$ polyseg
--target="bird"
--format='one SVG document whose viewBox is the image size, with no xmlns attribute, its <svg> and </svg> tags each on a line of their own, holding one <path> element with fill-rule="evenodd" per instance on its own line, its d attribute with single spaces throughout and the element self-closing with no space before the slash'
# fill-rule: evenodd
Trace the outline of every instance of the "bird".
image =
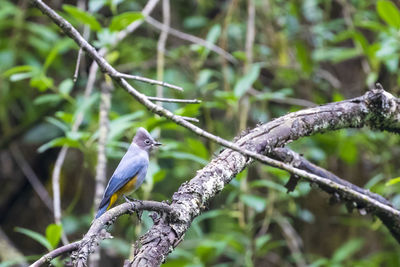
<svg viewBox="0 0 400 267">
<path fill-rule="evenodd" d="M 131 144 L 115 170 L 108 183 L 99 206 L 95 219 L 99 218 L 102 214 L 112 207 L 112 206 L 121 195 L 129 194 L 138 189 L 145 179 L 149 162 L 149 153 L 156 147 L 163 145 L 152 138 L 146 129 L 140 127 L 133 139 Z"/>
</svg>

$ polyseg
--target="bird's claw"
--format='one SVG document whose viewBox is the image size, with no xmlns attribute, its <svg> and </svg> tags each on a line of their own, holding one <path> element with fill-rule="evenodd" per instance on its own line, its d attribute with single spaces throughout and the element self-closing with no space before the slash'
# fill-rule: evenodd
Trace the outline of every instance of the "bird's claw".
<svg viewBox="0 0 400 267">
<path fill-rule="evenodd" d="M 124 198 L 126 202 L 135 202 L 140 200 L 135 199 L 125 195 L 126 194 L 123 194 L 123 198 Z"/>
<path fill-rule="evenodd" d="M 143 201 L 136 199 L 132 198 L 125 195 L 123 195 L 123 197 L 127 203 L 129 203 L 131 206 L 132 207 L 130 211 L 132 213 L 136 212 L 139 222 L 141 222 L 141 218 L 143 211 L 139 210 L 136 210 L 136 205 L 135 205 L 136 203 L 134 202 L 138 202 L 140 203 Z"/>
</svg>

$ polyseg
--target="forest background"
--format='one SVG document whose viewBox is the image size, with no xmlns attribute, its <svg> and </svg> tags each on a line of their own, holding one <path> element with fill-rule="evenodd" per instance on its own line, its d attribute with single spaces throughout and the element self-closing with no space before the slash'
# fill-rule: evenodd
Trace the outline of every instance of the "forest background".
<svg viewBox="0 0 400 267">
<path fill-rule="evenodd" d="M 135 88 L 147 95 L 173 98 L 202 100 L 201 104 L 163 103 L 164 107 L 179 115 L 197 118 L 199 127 L 231 141 L 244 130 L 297 110 L 362 95 L 378 81 L 393 95 L 399 96 L 400 14 L 398 7 L 391 1 L 299 0 L 160 1 L 150 13 L 152 20 L 145 20 L 141 12 L 148 1 L 65 1 L 53 0 L 46 2 L 71 23 L 98 49 L 106 49 L 105 58 L 117 69 L 122 72 L 164 81 L 184 88 L 183 92 L 134 81 Z M 191 178 L 219 152 L 221 147 L 165 119 L 149 112 L 100 72 L 90 82 L 92 59 L 82 53 L 77 76 L 75 73 L 80 48 L 49 19 L 25 0 L 13 1 L 0 0 L 0 177 L 1 181 L 0 208 L 1 241 L 6 243 L 7 249 L 1 251 L 2 266 L 11 265 L 21 254 L 28 263 L 61 244 L 62 232 L 70 241 L 79 239 L 86 233 L 93 218 L 99 143 L 99 108 L 103 93 L 110 90 L 109 129 L 106 141 L 107 178 L 111 175 L 139 126 L 144 127 L 165 145 L 152 156 L 146 183 L 134 195 L 137 199 L 168 200 L 183 182 Z M 182 243 L 170 254 L 164 266 L 302 266 L 400 266 L 399 245 L 379 220 L 370 216 L 348 211 L 345 206 L 330 204 L 330 196 L 301 180 L 294 192 L 288 193 L 284 186 L 290 176 L 287 172 L 256 163 L 241 173 L 211 202 L 208 210 L 194 220 Z M 400 154 L 398 136 L 384 132 L 374 132 L 369 129 L 335 131 L 301 139 L 291 144 L 290 148 L 316 164 L 355 184 L 384 196 L 396 207 L 400 208 L 400 186 L 395 178 L 400 176 L 397 161 Z M 145 212 L 140 223 L 135 216 L 121 216 L 110 232 L 115 237 L 101 243 L 102 265 L 121 264 L 130 254 L 131 244 L 151 226 L 152 222 Z M 60 172 L 61 226 L 54 223 L 52 178 L 61 147 L 69 148 Z M 137 29 L 118 42 L 117 33 L 136 21 L 141 23 Z M 176 34 L 162 30 L 157 21 L 177 30 Z M 187 35 L 203 39 L 188 40 Z M 91 82 L 94 90 L 86 90 Z"/>
</svg>

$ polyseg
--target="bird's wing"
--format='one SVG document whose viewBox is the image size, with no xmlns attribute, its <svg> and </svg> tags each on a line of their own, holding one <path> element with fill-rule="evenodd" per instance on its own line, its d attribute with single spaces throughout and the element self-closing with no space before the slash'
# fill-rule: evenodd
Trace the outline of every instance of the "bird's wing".
<svg viewBox="0 0 400 267">
<path fill-rule="evenodd" d="M 101 207 L 107 203 L 112 195 L 116 192 L 121 188 L 134 177 L 138 175 L 137 179 L 144 179 L 147 170 L 148 162 L 148 158 L 143 153 L 138 153 L 134 155 L 130 155 L 126 154 L 122 159 L 111 178 L 107 186 L 102 200 L 99 207 Z"/>
</svg>

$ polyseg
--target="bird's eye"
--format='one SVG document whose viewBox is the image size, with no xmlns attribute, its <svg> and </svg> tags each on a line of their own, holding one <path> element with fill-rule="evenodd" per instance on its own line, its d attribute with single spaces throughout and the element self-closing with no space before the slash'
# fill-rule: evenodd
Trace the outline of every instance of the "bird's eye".
<svg viewBox="0 0 400 267">
<path fill-rule="evenodd" d="M 147 139 L 143 142 L 145 142 L 145 144 L 149 145 L 151 143 L 149 139 Z"/>
</svg>

